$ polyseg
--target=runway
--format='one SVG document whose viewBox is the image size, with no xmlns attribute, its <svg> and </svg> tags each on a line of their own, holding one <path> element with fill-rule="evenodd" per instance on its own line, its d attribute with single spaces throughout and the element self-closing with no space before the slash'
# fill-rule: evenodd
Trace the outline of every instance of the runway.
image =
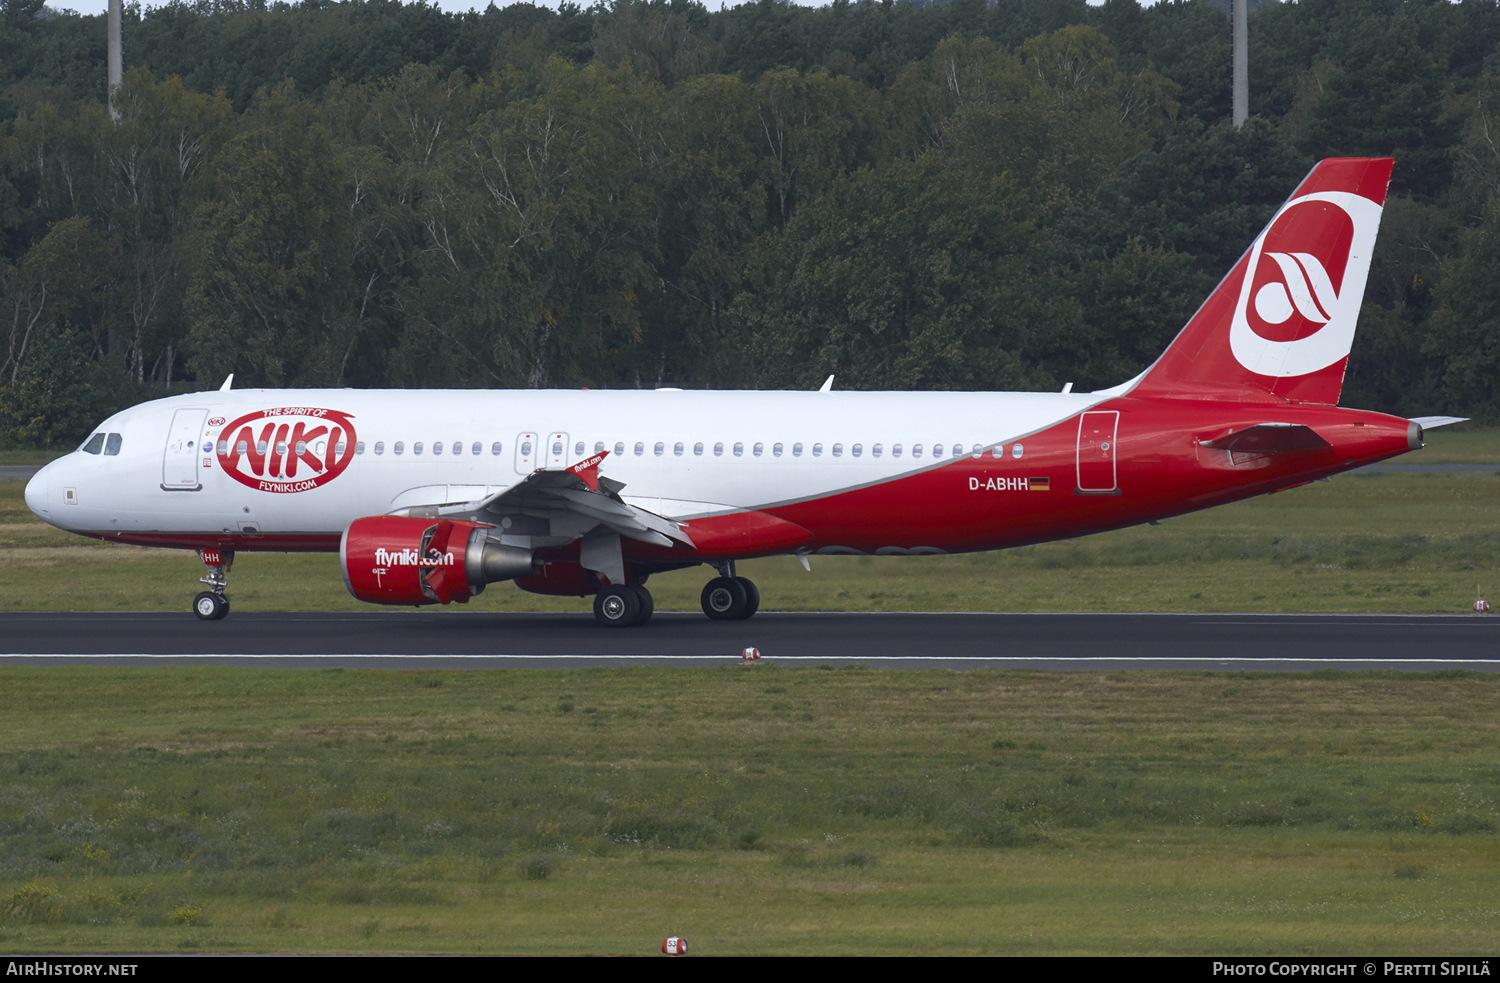
<svg viewBox="0 0 1500 983">
<path fill-rule="evenodd" d="M 738 665 L 743 647 L 758 647 L 764 664 L 799 666 L 863 664 L 891 668 L 1106 670 L 1144 669 L 1302 671 L 1321 669 L 1430 671 L 1448 669 L 1500 671 L 1500 616 L 1450 615 L 789 613 L 763 612 L 746 622 L 713 622 L 696 613 L 661 613 L 641 629 L 599 627 L 588 614 L 510 614 L 457 612 L 235 613 L 222 622 L 200 622 L 187 613 L 0 614 L 0 665 L 235 665 L 239 666 L 494 669 Z"/>
</svg>

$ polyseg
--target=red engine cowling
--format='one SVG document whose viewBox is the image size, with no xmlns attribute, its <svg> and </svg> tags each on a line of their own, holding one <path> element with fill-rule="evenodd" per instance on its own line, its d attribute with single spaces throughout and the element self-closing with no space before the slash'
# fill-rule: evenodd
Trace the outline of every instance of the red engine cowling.
<svg viewBox="0 0 1500 983">
<path fill-rule="evenodd" d="M 531 574 L 533 565 L 530 551 L 501 545 L 488 539 L 485 526 L 468 521 L 394 516 L 370 516 L 355 520 L 343 534 L 340 551 L 341 565 L 347 588 L 355 598 L 372 603 L 408 605 L 462 603 L 481 592 L 487 583 Z"/>
</svg>

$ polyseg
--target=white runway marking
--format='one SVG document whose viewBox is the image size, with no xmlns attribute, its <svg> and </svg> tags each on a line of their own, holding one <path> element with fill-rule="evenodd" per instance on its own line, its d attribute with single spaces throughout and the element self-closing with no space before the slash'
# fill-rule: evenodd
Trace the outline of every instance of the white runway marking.
<svg viewBox="0 0 1500 983">
<path fill-rule="evenodd" d="M 1126 663 L 1184 663 L 1229 665 L 1245 663 L 1305 663 L 1337 668 L 1342 664 L 1359 665 L 1422 665 L 1427 664 L 1500 666 L 1500 659 L 1431 658 L 1427 659 L 1349 659 L 1274 657 L 1252 657 L 1227 659 L 1208 657 L 1050 656 L 763 656 L 760 663 L 789 662 L 938 662 L 943 663 L 962 662 L 985 663 L 1001 662 Z M 697 655 L 477 654 L 302 654 L 119 653 L 74 655 L 53 653 L 10 653 L 0 655 L 0 661 L 7 659 L 148 659 L 162 660 L 193 659 L 279 660 L 283 659 L 458 660 L 605 660 L 619 661 L 648 660 L 685 661 L 719 660 L 736 663 L 742 662 L 737 654 L 706 653 Z"/>
</svg>

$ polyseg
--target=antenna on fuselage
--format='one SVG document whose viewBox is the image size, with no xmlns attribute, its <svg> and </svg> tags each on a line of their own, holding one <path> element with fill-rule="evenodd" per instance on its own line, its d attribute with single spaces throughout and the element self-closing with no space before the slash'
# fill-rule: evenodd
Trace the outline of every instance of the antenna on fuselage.
<svg viewBox="0 0 1500 983">
<path fill-rule="evenodd" d="M 234 377 L 234 373 L 230 373 L 224 382 L 221 386 L 219 391 L 226 392 L 231 390 Z"/>
<path fill-rule="evenodd" d="M 830 392 L 835 376 L 830 374 L 818 391 L 821 392 Z"/>
</svg>

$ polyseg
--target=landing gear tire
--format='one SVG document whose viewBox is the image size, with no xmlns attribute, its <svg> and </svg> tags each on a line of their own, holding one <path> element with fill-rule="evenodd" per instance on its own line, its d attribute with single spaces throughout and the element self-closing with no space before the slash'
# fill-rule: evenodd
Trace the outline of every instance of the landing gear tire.
<svg viewBox="0 0 1500 983">
<path fill-rule="evenodd" d="M 222 619 L 229 611 L 229 603 L 227 598 L 222 595 L 208 591 L 198 593 L 193 602 L 193 612 L 201 620 L 209 621 Z"/>
<path fill-rule="evenodd" d="M 648 590 L 640 584 L 630 584 L 629 587 L 635 592 L 640 602 L 640 610 L 631 626 L 641 626 L 646 624 L 651 618 L 654 612 L 654 599 Z"/>
<path fill-rule="evenodd" d="M 747 578 L 735 576 L 734 580 L 743 586 L 747 596 L 747 603 L 746 612 L 740 617 L 748 619 L 753 616 L 758 610 L 760 602 L 760 594 L 755 584 Z"/>
<path fill-rule="evenodd" d="M 745 586 L 738 578 L 718 577 L 709 581 L 705 586 L 700 597 L 701 608 L 711 620 L 737 620 L 746 617 L 750 602 Z"/>
<path fill-rule="evenodd" d="M 600 590 L 596 595 L 594 603 L 594 613 L 597 621 L 604 625 L 615 627 L 628 627 L 637 624 L 641 614 L 642 602 L 635 585 L 610 585 Z"/>
</svg>

